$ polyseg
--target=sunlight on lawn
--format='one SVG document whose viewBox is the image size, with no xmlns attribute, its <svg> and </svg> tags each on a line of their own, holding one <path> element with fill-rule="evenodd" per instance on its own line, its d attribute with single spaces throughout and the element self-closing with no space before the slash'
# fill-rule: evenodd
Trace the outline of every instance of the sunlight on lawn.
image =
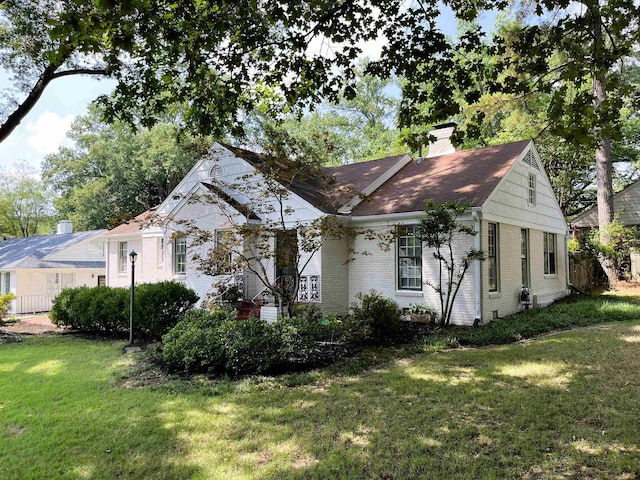
<svg viewBox="0 0 640 480">
<path fill-rule="evenodd" d="M 7 363 L 0 365 L 0 372 L 10 372 L 16 369 L 19 365 L 18 361 L 13 363 Z"/>
<path fill-rule="evenodd" d="M 499 373 L 508 376 L 527 380 L 534 385 L 542 387 L 562 388 L 566 388 L 574 376 L 570 373 L 566 372 L 567 365 L 559 363 L 543 362 L 526 362 L 513 365 L 505 365 L 499 369 Z"/>
<path fill-rule="evenodd" d="M 621 337 L 623 340 L 629 343 L 640 343 L 640 326 L 634 326 L 628 329 L 629 330 L 631 334 L 629 335 L 625 335 Z"/>
<path fill-rule="evenodd" d="M 76 478 L 83 479 L 95 478 L 95 466 L 91 465 L 79 465 L 73 469 L 74 475 Z"/>
<path fill-rule="evenodd" d="M 56 375 L 60 374 L 63 366 L 61 362 L 57 360 L 47 360 L 49 361 L 42 362 L 26 370 L 27 373 L 35 373 L 49 375 Z"/>
<path fill-rule="evenodd" d="M 449 385 L 454 386 L 474 381 L 482 380 L 477 374 L 475 369 L 467 367 L 450 367 L 443 373 L 433 371 L 421 371 L 417 368 L 408 369 L 406 373 L 413 379 L 446 384 Z"/>
</svg>

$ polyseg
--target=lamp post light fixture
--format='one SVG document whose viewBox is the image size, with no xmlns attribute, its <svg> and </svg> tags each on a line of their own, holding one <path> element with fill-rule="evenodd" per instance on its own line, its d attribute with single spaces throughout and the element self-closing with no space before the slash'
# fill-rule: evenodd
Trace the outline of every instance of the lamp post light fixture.
<svg viewBox="0 0 640 480">
<path fill-rule="evenodd" d="M 133 345 L 133 314 L 134 306 L 135 274 L 135 263 L 137 259 L 137 254 L 133 249 L 129 254 L 130 261 L 131 265 L 131 275 L 130 298 L 130 326 L 129 345 Z"/>
</svg>

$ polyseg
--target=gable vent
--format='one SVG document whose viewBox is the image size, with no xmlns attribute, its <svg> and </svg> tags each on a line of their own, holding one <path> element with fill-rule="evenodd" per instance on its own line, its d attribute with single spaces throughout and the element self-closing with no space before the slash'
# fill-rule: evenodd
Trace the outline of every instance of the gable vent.
<svg viewBox="0 0 640 480">
<path fill-rule="evenodd" d="M 218 180 L 223 176 L 224 172 L 223 168 L 220 164 L 216 164 L 211 167 L 209 174 L 210 179 L 213 180 Z"/>
<path fill-rule="evenodd" d="M 531 150 L 530 149 L 522 159 L 523 163 L 524 163 L 530 167 L 540 171 L 540 168 Z"/>
</svg>

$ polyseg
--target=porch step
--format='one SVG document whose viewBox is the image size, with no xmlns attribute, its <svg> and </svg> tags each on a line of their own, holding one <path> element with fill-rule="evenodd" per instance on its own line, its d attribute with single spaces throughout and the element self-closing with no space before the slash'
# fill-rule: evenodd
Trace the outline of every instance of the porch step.
<svg viewBox="0 0 640 480">
<path fill-rule="evenodd" d="M 237 308 L 238 313 L 236 318 L 239 320 L 245 320 L 251 317 L 260 317 L 260 309 L 263 302 L 256 302 L 256 305 L 249 301 L 244 301 L 241 307 Z"/>
</svg>

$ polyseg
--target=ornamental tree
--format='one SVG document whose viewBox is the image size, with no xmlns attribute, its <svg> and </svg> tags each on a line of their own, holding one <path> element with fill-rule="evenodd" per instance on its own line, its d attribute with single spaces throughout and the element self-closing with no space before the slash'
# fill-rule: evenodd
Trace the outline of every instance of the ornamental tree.
<svg viewBox="0 0 640 480">
<path fill-rule="evenodd" d="M 441 327 L 449 325 L 455 300 L 466 273 L 474 261 L 484 261 L 487 255 L 483 250 L 472 249 L 459 256 L 453 246 L 454 239 L 460 235 L 475 236 L 477 232 L 473 228 L 458 221 L 459 216 L 470 210 L 469 202 L 447 201 L 436 205 L 432 200 L 426 202 L 425 209 L 425 215 L 421 217 L 418 226 L 418 235 L 428 248 L 433 249 L 433 256 L 438 262 L 437 280 L 425 282 L 438 293 L 440 301 L 440 314 L 439 323 Z"/>
</svg>

